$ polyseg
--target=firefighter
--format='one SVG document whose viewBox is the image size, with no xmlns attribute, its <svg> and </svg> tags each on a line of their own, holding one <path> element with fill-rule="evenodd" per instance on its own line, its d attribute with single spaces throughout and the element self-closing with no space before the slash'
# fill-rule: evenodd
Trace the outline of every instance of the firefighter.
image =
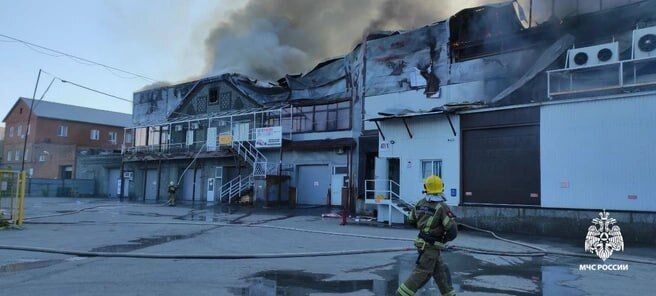
<svg viewBox="0 0 656 296">
<path fill-rule="evenodd" d="M 409 222 L 419 229 L 419 234 L 415 242 L 419 254 L 413 271 L 409 278 L 398 288 L 397 295 L 410 296 L 422 287 L 433 277 L 442 295 L 456 295 L 452 285 L 450 271 L 441 257 L 441 251 L 444 247 L 446 242 L 453 240 L 457 235 L 457 225 L 454 215 L 445 203 L 444 190 L 444 183 L 439 176 L 433 175 L 424 180 L 424 189 L 425 197 L 417 203 L 410 213 Z"/>
<path fill-rule="evenodd" d="M 173 181 L 171 181 L 168 188 L 169 197 L 168 198 L 168 206 L 175 206 L 175 202 L 176 196 L 177 187 Z"/>
</svg>

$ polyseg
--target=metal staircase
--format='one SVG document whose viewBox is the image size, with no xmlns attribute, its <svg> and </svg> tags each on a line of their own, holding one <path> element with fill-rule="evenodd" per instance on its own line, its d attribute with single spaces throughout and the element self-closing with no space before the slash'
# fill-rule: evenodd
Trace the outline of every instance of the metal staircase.
<svg viewBox="0 0 656 296">
<path fill-rule="evenodd" d="M 250 164 L 253 169 L 251 174 L 255 177 L 260 177 L 265 178 L 267 174 L 267 164 L 268 162 L 265 156 L 249 141 L 233 141 L 231 147 L 233 151 L 248 163 Z"/>
<path fill-rule="evenodd" d="M 366 197 L 365 202 L 368 204 L 387 205 L 389 206 L 388 219 L 390 226 L 392 223 L 392 209 L 394 209 L 401 213 L 408 218 L 414 205 L 414 204 L 403 199 L 400 195 L 400 186 L 396 181 L 385 179 L 377 179 L 373 180 L 365 180 L 365 195 Z"/>
<path fill-rule="evenodd" d="M 254 179 L 252 173 L 247 175 L 240 175 L 236 177 L 228 182 L 222 185 L 220 189 L 220 201 L 225 202 L 232 203 L 234 198 L 238 198 L 246 191 L 252 188 L 254 184 Z"/>
<path fill-rule="evenodd" d="M 240 175 L 229 181 L 221 186 L 220 197 L 220 201 L 231 203 L 234 199 L 239 197 L 246 191 L 252 189 L 255 179 L 264 179 L 271 169 L 265 156 L 249 141 L 233 141 L 230 147 L 233 152 L 238 155 L 252 167 L 252 169 L 248 174 Z"/>
</svg>

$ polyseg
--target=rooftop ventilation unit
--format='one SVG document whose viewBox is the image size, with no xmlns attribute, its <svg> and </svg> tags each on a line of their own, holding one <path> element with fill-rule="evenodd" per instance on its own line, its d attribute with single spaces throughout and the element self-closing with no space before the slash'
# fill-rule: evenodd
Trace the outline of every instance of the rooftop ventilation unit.
<svg viewBox="0 0 656 296">
<path fill-rule="evenodd" d="M 656 57 L 656 26 L 654 27 L 650 27 L 639 29 L 633 30 L 633 59 L 640 59 L 652 57 Z"/>
<path fill-rule="evenodd" d="M 608 64 L 620 61 L 619 58 L 618 41 L 610 43 L 568 50 L 568 68 L 572 69 L 576 68 Z"/>
</svg>

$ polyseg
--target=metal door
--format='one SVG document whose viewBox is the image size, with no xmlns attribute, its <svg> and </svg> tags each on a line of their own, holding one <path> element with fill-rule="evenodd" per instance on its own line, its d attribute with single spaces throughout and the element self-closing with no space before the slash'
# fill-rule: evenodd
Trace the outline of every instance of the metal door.
<svg viewBox="0 0 656 296">
<path fill-rule="evenodd" d="M 177 197 L 178 199 L 191 201 L 192 200 L 200 200 L 200 195 L 201 185 L 200 174 L 201 176 L 200 170 L 190 169 L 186 171 L 186 172 L 183 178 L 182 195 Z M 194 181 L 194 175 L 196 176 Z M 194 174 L 194 170 L 196 173 Z"/>
<path fill-rule="evenodd" d="M 462 171 L 463 203 L 493 204 L 540 205 L 540 147 L 539 108 L 534 108 L 515 109 L 468 114 L 461 118 L 462 136 Z"/>
<path fill-rule="evenodd" d="M 327 205 L 327 196 L 331 173 L 328 165 L 303 165 L 298 166 L 297 181 L 297 204 L 318 205 Z"/>
<path fill-rule="evenodd" d="M 147 175 L 146 192 L 145 199 L 148 200 L 156 200 L 157 198 L 157 189 L 158 183 L 157 176 L 158 178 L 157 170 L 147 170 L 146 175 Z"/>
<path fill-rule="evenodd" d="M 345 183 L 345 178 L 347 178 L 347 174 L 334 174 L 333 176 L 332 174 L 331 187 L 331 205 L 336 206 L 337 206 L 341 205 L 342 197 L 342 188 L 344 187 Z"/>
<path fill-rule="evenodd" d="M 210 177 L 207 181 L 207 200 L 208 202 L 212 202 L 214 201 L 215 187 L 215 179 Z"/>
<path fill-rule="evenodd" d="M 108 197 L 113 198 L 115 198 L 119 196 L 120 190 L 119 186 L 120 180 L 120 170 L 118 169 L 113 169 L 109 170 L 109 176 L 107 186 L 107 193 Z"/>
<path fill-rule="evenodd" d="M 387 158 L 375 157 L 375 181 L 367 183 L 367 186 L 369 190 L 373 189 L 377 192 L 384 192 L 389 190 L 389 182 L 387 181 L 389 178 L 389 162 Z M 371 196 L 366 197 L 367 199 L 371 199 L 375 198 L 374 194 L 372 191 L 370 194 Z M 383 198 L 388 198 L 388 194 L 383 194 Z"/>
</svg>

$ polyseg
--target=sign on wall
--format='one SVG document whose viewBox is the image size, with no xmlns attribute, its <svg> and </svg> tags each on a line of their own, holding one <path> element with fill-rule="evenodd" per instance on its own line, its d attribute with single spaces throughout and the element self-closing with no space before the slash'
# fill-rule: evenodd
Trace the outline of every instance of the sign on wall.
<svg viewBox="0 0 656 296">
<path fill-rule="evenodd" d="M 389 141 L 381 141 L 379 145 L 379 152 L 386 152 L 390 150 L 391 144 Z"/>
<path fill-rule="evenodd" d="M 226 145 L 231 145 L 232 143 L 232 135 L 230 134 L 222 134 L 218 136 L 219 141 L 219 145 L 223 146 Z"/>
<path fill-rule="evenodd" d="M 256 128 L 255 146 L 259 148 L 262 147 L 280 147 L 282 142 L 282 126 L 274 126 L 276 127 Z"/>
</svg>

